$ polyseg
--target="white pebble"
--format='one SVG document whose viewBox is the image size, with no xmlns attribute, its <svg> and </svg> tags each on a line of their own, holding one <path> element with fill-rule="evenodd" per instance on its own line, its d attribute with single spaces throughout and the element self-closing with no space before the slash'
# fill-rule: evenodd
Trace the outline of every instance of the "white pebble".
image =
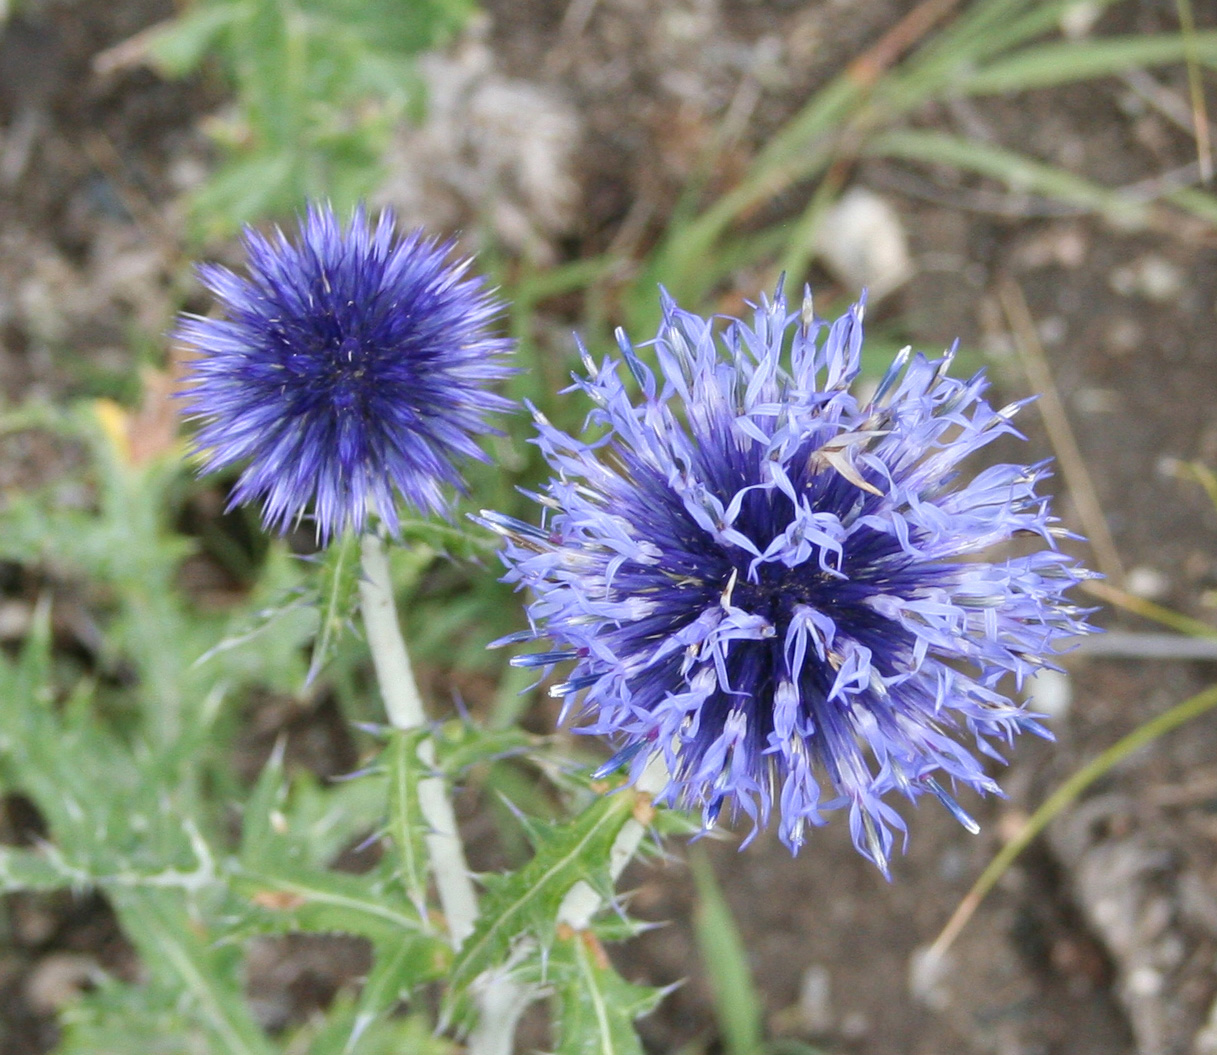
<svg viewBox="0 0 1217 1055">
<path fill-rule="evenodd" d="M 1024 699 L 1028 701 L 1033 709 L 1056 721 L 1063 719 L 1068 715 L 1073 699 L 1073 692 L 1069 676 L 1061 671 L 1041 669 L 1025 681 L 1023 691 Z"/>
<path fill-rule="evenodd" d="M 825 214 L 816 237 L 815 248 L 829 270 L 854 292 L 866 288 L 872 301 L 877 301 L 907 281 L 913 270 L 906 231 L 896 211 L 886 199 L 862 187 L 855 187 L 848 191 Z"/>
</svg>

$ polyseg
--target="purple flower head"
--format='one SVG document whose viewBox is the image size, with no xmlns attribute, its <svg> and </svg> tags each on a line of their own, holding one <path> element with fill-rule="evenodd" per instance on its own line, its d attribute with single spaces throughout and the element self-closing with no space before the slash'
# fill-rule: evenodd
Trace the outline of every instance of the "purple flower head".
<svg viewBox="0 0 1217 1055">
<path fill-rule="evenodd" d="M 507 579 L 531 590 L 529 637 L 552 639 L 553 648 L 512 662 L 539 667 L 574 659 L 572 674 L 551 690 L 588 720 L 582 731 L 610 736 L 622 748 L 602 773 L 630 760 L 633 779 L 661 752 L 669 775 L 659 800 L 701 809 L 708 828 L 728 801 L 760 827 L 778 810 L 781 839 L 795 852 L 829 809 L 847 807 L 855 846 L 886 872 L 894 834 L 906 828 L 889 799 L 933 794 L 969 829 L 977 827 L 946 789 L 963 784 L 985 794 L 1000 792 L 977 758 L 1025 729 L 1049 735 L 1001 686 L 1049 665 L 1061 639 L 1090 629 L 1062 594 L 1088 574 L 1054 548 L 1059 531 L 1036 487 L 1048 474 L 1045 466 L 995 465 L 966 482 L 957 475 L 960 461 L 1012 428 L 1016 405 L 995 411 L 982 397 L 986 382 L 947 377 L 951 354 L 936 362 L 902 352 L 869 398 L 854 392 L 862 343 L 862 302 L 829 326 L 812 316 L 810 295 L 793 315 L 779 296 L 762 302 L 751 325 L 731 318 L 723 332 L 663 296 L 663 321 L 652 348 L 660 370 L 652 372 L 619 330 L 620 352 L 642 394 L 632 401 L 614 357 L 598 365 L 583 351 L 588 376 L 575 384 L 594 403 L 584 440 L 564 434 L 535 412 L 539 444 L 556 475 L 538 498 L 545 510 L 540 528 L 491 512 L 481 520 L 506 538 Z M 1044 544 L 1026 555 L 989 559 L 989 549 L 1019 534 Z"/>
<path fill-rule="evenodd" d="M 428 241 L 418 231 L 399 238 L 390 211 L 371 226 L 361 207 L 343 228 L 329 206 L 309 206 L 294 244 L 279 230 L 270 239 L 247 228 L 248 279 L 217 265 L 200 265 L 199 277 L 223 305 L 224 318 L 182 317 L 174 336 L 199 350 L 186 377 L 187 416 L 200 422 L 193 448 L 203 456 L 202 473 L 245 462 L 229 505 L 261 500 L 264 525 L 284 531 L 310 507 L 322 542 L 349 527 L 359 532 L 373 511 L 395 532 L 398 528 L 397 495 L 422 513 L 446 510 L 445 485 L 462 486 L 455 459 L 483 457 L 474 437 L 492 431 L 484 415 L 509 409 L 511 404 L 488 387 L 511 373 L 504 360 L 511 342 L 491 335 L 490 326 L 502 308 L 480 278 L 464 276 L 470 261 L 449 262 L 452 245 Z"/>
</svg>

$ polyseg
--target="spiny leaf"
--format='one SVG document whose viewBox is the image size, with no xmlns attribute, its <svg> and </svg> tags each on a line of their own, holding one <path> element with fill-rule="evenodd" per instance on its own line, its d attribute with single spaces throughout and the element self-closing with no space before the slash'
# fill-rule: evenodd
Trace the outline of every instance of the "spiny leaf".
<svg viewBox="0 0 1217 1055">
<path fill-rule="evenodd" d="M 451 975 L 445 1018 L 456 1013 L 459 1001 L 478 975 L 502 962 L 514 941 L 529 932 L 546 944 L 552 939 L 556 914 L 566 893 L 580 880 L 599 886 L 608 886 L 607 865 L 612 844 L 634 808 L 638 796 L 627 790 L 600 798 L 571 823 L 554 827 L 538 848 L 533 858 L 515 873 L 487 880 L 488 894 L 483 900 L 483 911 L 473 934 L 461 946 Z"/>
<path fill-rule="evenodd" d="M 385 753 L 389 778 L 389 832 L 393 842 L 396 873 L 408 898 L 425 921 L 428 878 L 428 858 L 425 841 L 427 824 L 422 814 L 418 784 L 427 775 L 418 754 L 420 742 L 431 734 L 428 728 L 406 731 L 393 731 Z"/>
<path fill-rule="evenodd" d="M 161 978 L 151 978 L 140 984 L 126 984 L 101 973 L 87 990 L 68 1003 L 58 1015 L 62 1036 L 54 1050 L 57 1055 L 112 1055 L 116 1053 L 137 1051 L 159 1055 L 200 1055 L 205 1040 L 200 1035 L 197 1020 L 176 989 Z"/>
<path fill-rule="evenodd" d="M 320 620 L 305 685 L 311 684 L 332 655 L 343 632 L 351 623 L 358 604 L 358 595 L 361 572 L 359 535 L 347 530 L 341 538 L 329 546 L 320 562 L 321 568 L 317 590 Z"/>
<path fill-rule="evenodd" d="M 403 543 L 411 548 L 423 546 L 437 553 L 464 560 L 471 560 L 489 555 L 497 548 L 497 540 L 467 531 L 460 527 L 428 519 L 408 519 L 400 520 L 400 536 Z"/>
<path fill-rule="evenodd" d="M 0 848 L 0 893 L 35 890 L 48 891 L 81 885 L 82 875 L 60 860 L 29 849 L 5 846 Z"/>
<path fill-rule="evenodd" d="M 634 1027 L 635 1020 L 653 1010 L 665 994 L 666 990 L 629 984 L 615 971 L 594 933 L 586 932 L 560 934 L 550 955 L 549 970 L 556 989 L 556 1013 L 557 1055 L 642 1055 L 643 1049 Z"/>
<path fill-rule="evenodd" d="M 272 1055 L 273 1048 L 251 1016 L 242 996 L 231 951 L 214 949 L 195 929 L 179 895 L 165 891 L 116 889 L 111 896 L 124 931 L 132 940 L 151 971 L 162 979 L 171 978 L 179 991 L 197 1009 L 198 1017 L 226 1055 Z"/>
<path fill-rule="evenodd" d="M 382 1018 L 370 1023 L 352 1040 L 352 1033 L 359 1014 L 359 1004 L 349 993 L 340 992 L 324 1017 L 315 1017 L 287 1040 L 283 1050 L 290 1053 L 306 1053 L 310 1055 L 456 1055 L 463 1050 L 452 1040 L 436 1035 L 426 1015 L 420 1013 Z"/>
<path fill-rule="evenodd" d="M 459 778 L 474 764 L 522 754 L 536 746 L 537 738 L 518 728 L 495 730 L 464 723 L 457 727 L 455 723 L 449 723 L 442 728 L 436 744 L 439 765 L 450 777 Z"/>
<path fill-rule="evenodd" d="M 219 642 L 196 660 L 195 665 L 200 666 L 222 654 L 247 644 L 271 628 L 278 620 L 291 613 L 308 609 L 311 599 L 308 593 L 300 588 L 290 588 L 247 617 Z"/>
<path fill-rule="evenodd" d="M 281 820 L 280 809 L 287 795 L 283 763 L 285 742 L 281 739 L 273 749 L 243 810 L 240 860 L 245 868 L 255 870 L 265 867 L 282 857 Z"/>
<path fill-rule="evenodd" d="M 424 925 L 413 907 L 400 901 L 384 884 L 370 884 L 366 877 L 281 864 L 273 872 L 241 871 L 233 875 L 231 883 L 233 890 L 245 897 L 255 911 L 246 917 L 239 929 L 320 932 L 342 932 L 366 937 L 374 941 L 399 939 L 404 935 L 424 935 Z"/>
<path fill-rule="evenodd" d="M 368 1030 L 391 1011 L 400 999 L 408 995 L 420 984 L 441 977 L 451 963 L 450 949 L 444 944 L 415 936 L 407 936 L 392 942 L 382 942 L 377 945 L 375 965 L 364 984 L 355 1009 L 349 1037 L 344 1048 L 345 1055 L 355 1055 L 365 1050 L 361 1043 L 368 1035 Z"/>
</svg>

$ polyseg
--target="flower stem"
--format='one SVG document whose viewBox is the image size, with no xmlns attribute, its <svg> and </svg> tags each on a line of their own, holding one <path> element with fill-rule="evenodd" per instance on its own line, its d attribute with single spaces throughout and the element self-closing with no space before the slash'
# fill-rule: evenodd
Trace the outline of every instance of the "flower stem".
<svg viewBox="0 0 1217 1055">
<path fill-rule="evenodd" d="M 410 664 L 395 605 L 385 544 L 379 536 L 369 533 L 362 538 L 363 577 L 360 584 L 361 610 L 378 682 L 390 724 L 401 731 L 421 727 L 427 719 Z M 421 811 L 429 828 L 426 843 L 452 945 L 457 948 L 473 930 L 478 911 L 477 902 L 453 810 L 441 776 L 421 779 L 418 790 Z M 427 738 L 419 745 L 419 757 L 426 769 L 434 771 L 436 758 L 433 740 Z"/>
</svg>

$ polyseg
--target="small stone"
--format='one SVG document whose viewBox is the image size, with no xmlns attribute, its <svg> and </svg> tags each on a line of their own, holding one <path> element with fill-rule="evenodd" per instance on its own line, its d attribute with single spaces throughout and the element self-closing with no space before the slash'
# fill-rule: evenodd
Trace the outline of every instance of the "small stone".
<svg viewBox="0 0 1217 1055">
<path fill-rule="evenodd" d="M 798 1008 L 801 1024 L 805 1031 L 813 1035 L 829 1033 L 833 1026 L 833 1017 L 830 1004 L 831 990 L 831 977 L 827 968 L 820 964 L 812 964 L 804 972 L 800 987 Z"/>
<path fill-rule="evenodd" d="M 1148 566 L 1141 565 L 1133 568 L 1128 572 L 1125 581 L 1125 586 L 1128 591 L 1136 596 L 1149 600 L 1156 600 L 1164 597 L 1169 593 L 1171 586 L 1170 580 L 1165 574 L 1158 570 Z"/>
<path fill-rule="evenodd" d="M 1122 406 L 1122 400 L 1118 391 L 1106 388 L 1085 387 L 1078 390 L 1073 394 L 1071 401 L 1078 410 L 1084 414 L 1118 413 Z"/>
<path fill-rule="evenodd" d="M 1135 320 L 1126 316 L 1117 316 L 1108 323 L 1105 335 L 1105 350 L 1112 356 L 1125 356 L 1135 351 L 1144 343 L 1145 335 L 1143 327 Z"/>
<path fill-rule="evenodd" d="M 11 641 L 20 640 L 24 638 L 29 629 L 32 617 L 32 610 L 30 605 L 24 601 L 13 600 L 0 603 L 0 640 Z"/>
<path fill-rule="evenodd" d="M 866 288 L 872 301 L 877 301 L 900 286 L 911 276 L 913 269 L 906 231 L 896 211 L 886 199 L 862 187 L 849 189 L 825 215 L 816 237 L 815 248 L 827 268 L 854 293 Z"/>
<path fill-rule="evenodd" d="M 1043 714 L 1053 721 L 1063 720 L 1069 713 L 1073 699 L 1073 692 L 1070 680 L 1065 672 L 1048 669 L 1041 669 L 1025 681 L 1023 690 L 1024 698 L 1034 710 Z"/>
<path fill-rule="evenodd" d="M 1067 324 L 1065 319 L 1058 315 L 1049 315 L 1040 320 L 1037 329 L 1041 342 L 1048 347 L 1059 345 L 1064 339 L 1067 334 Z"/>
<path fill-rule="evenodd" d="M 1113 291 L 1123 296 L 1137 296 L 1155 303 L 1166 303 L 1177 299 L 1183 289 L 1186 277 L 1184 270 L 1161 256 L 1147 255 L 1128 265 L 1116 268 L 1110 273 L 1109 283 Z"/>
<path fill-rule="evenodd" d="M 1150 967 L 1143 966 L 1135 969 L 1128 975 L 1126 985 L 1130 994 L 1137 997 L 1152 997 L 1158 995 L 1162 990 L 1164 981 L 1160 972 Z"/>
<path fill-rule="evenodd" d="M 1058 23 L 1063 35 L 1070 39 L 1080 39 L 1088 36 L 1107 5 L 1091 0 L 1079 0 L 1065 6 L 1060 15 Z"/>
<path fill-rule="evenodd" d="M 860 1040 L 866 1036 L 870 1029 L 870 1021 L 863 1012 L 854 1011 L 844 1014 L 839 1030 L 840 1037 L 847 1042 L 852 1042 Z"/>
<path fill-rule="evenodd" d="M 933 946 L 923 945 L 914 950 L 909 960 L 908 977 L 908 989 L 913 999 L 932 1010 L 942 1011 L 950 1004 L 951 996 L 945 983 L 954 963 L 949 955 L 939 953 Z"/>
</svg>

